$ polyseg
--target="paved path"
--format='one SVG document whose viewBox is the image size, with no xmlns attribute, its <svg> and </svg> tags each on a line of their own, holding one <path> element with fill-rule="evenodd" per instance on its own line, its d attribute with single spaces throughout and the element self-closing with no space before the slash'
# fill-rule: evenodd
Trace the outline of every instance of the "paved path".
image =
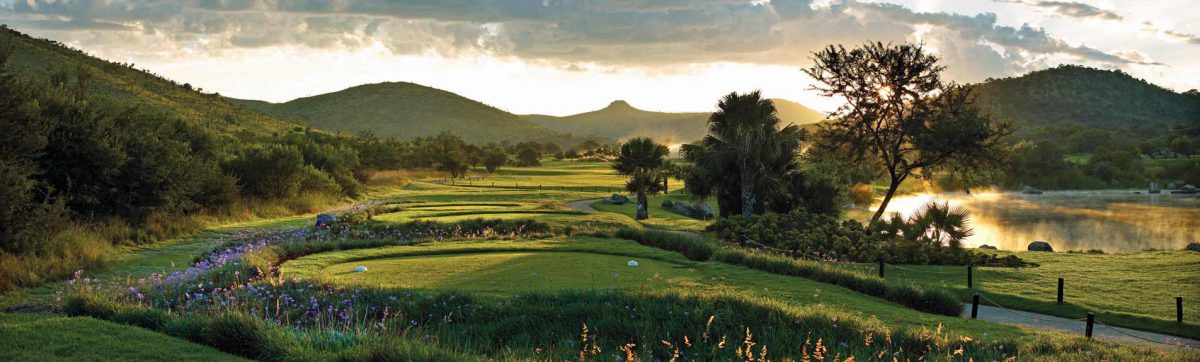
<svg viewBox="0 0 1200 362">
<path fill-rule="evenodd" d="M 1087 325 L 1085 321 L 1076 320 L 1024 311 L 1013 311 L 993 306 L 979 305 L 978 319 L 998 323 L 1013 325 L 1029 329 L 1058 331 L 1073 335 L 1083 336 Z M 1189 346 L 1193 348 L 1200 348 L 1200 341 L 1186 338 L 1103 325 L 1096 323 L 1093 328 L 1093 338 L 1122 343 L 1133 343 L 1171 349 L 1188 348 L 1182 346 Z M 972 304 L 965 302 L 963 317 L 969 318 Z M 1157 341 L 1163 343 L 1155 343 L 1147 340 Z"/>
<path fill-rule="evenodd" d="M 590 205 L 603 199 L 590 199 L 589 200 L 585 200 L 573 201 L 566 204 L 573 209 L 581 211 L 590 212 L 599 212 Z"/>
</svg>

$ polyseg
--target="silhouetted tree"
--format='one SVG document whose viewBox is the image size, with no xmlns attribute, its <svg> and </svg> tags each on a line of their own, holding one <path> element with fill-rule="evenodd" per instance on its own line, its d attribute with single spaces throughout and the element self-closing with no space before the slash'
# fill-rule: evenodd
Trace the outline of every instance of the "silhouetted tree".
<svg viewBox="0 0 1200 362">
<path fill-rule="evenodd" d="M 872 222 L 879 220 L 900 185 L 911 176 L 928 177 L 939 171 L 952 172 L 968 187 L 977 176 L 991 170 L 997 170 L 1004 159 L 999 139 L 1010 132 L 1008 125 L 994 121 L 980 111 L 968 89 L 956 85 L 943 83 L 940 77 L 944 67 L 938 65 L 938 58 L 925 52 L 921 46 L 910 44 L 891 45 L 875 42 L 853 49 L 831 46 L 814 54 L 816 64 L 805 71 L 823 85 L 813 87 L 824 95 L 842 97 L 847 101 L 831 116 L 836 120 L 821 128 L 821 140 L 847 146 L 858 159 L 872 158 L 880 164 L 889 181 L 888 189 L 878 210 L 872 217 Z"/>
<path fill-rule="evenodd" d="M 648 194 L 655 194 L 664 190 L 661 180 L 664 176 L 662 168 L 669 153 L 668 147 L 656 143 L 650 138 L 636 137 L 621 145 L 619 153 L 613 167 L 620 174 L 628 177 L 626 184 L 626 190 L 636 194 L 638 205 L 635 219 L 640 220 L 649 218 L 648 211 Z"/>
</svg>

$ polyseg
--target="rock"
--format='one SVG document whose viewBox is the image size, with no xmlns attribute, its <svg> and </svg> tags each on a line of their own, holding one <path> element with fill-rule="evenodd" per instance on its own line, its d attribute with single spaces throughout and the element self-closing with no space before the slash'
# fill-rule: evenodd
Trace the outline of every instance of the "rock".
<svg viewBox="0 0 1200 362">
<path fill-rule="evenodd" d="M 321 213 L 323 214 L 318 214 L 316 218 L 316 222 L 315 226 L 319 228 L 327 227 L 336 220 L 335 216 L 331 214 L 327 214 Z"/>
<path fill-rule="evenodd" d="M 1028 251 L 1037 251 L 1052 252 L 1054 251 L 1050 244 L 1043 241 L 1036 241 L 1029 244 L 1027 248 Z"/>
<path fill-rule="evenodd" d="M 609 198 L 615 202 L 620 203 L 625 203 L 630 201 L 631 200 L 627 197 L 623 195 L 618 194 L 614 194 Z"/>
<path fill-rule="evenodd" d="M 1024 186 L 1021 191 L 1024 194 L 1042 194 L 1043 192 L 1042 190 L 1032 187 L 1028 186 Z"/>
<path fill-rule="evenodd" d="M 700 214 L 701 218 L 706 220 L 715 217 L 715 212 L 710 205 L 706 203 L 701 203 L 697 209 L 701 212 Z"/>
<path fill-rule="evenodd" d="M 354 270 L 355 272 L 359 272 L 359 273 L 368 271 L 368 268 L 364 266 L 357 266 Z"/>
<path fill-rule="evenodd" d="M 1194 242 L 1188 244 L 1185 248 L 1185 250 L 1189 251 L 1200 252 L 1200 243 Z"/>
<path fill-rule="evenodd" d="M 640 264 L 638 262 L 634 260 L 631 260 L 627 262 L 627 265 L 630 267 L 636 267 Z"/>
<path fill-rule="evenodd" d="M 983 244 L 985 245 L 981 245 L 976 249 L 991 250 L 998 250 L 998 248 L 994 246 Z"/>
<path fill-rule="evenodd" d="M 667 208 L 669 209 L 673 208 L 674 203 L 672 200 L 666 199 L 668 200 L 664 200 L 661 205 L 663 208 Z"/>
</svg>

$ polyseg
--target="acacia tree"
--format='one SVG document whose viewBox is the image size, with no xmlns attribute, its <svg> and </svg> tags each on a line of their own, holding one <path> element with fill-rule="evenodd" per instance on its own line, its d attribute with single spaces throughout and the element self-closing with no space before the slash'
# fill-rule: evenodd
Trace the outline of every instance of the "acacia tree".
<svg viewBox="0 0 1200 362">
<path fill-rule="evenodd" d="M 872 218 L 872 223 L 879 220 L 899 186 L 912 176 L 928 178 L 937 172 L 950 172 L 968 188 L 979 175 L 1000 169 L 1004 154 L 999 139 L 1010 132 L 1009 124 L 994 121 L 976 106 L 970 89 L 942 81 L 941 74 L 945 67 L 938 65 L 938 58 L 925 52 L 921 45 L 907 44 L 892 45 L 874 42 L 849 50 L 840 45 L 829 47 L 814 54 L 815 66 L 804 70 L 821 84 L 813 87 L 824 95 L 844 98 L 847 102 L 830 116 L 834 121 L 821 128 L 821 140 L 841 149 L 851 150 L 855 159 L 881 165 L 881 172 L 889 178 L 888 189 L 879 208 Z"/>
<path fill-rule="evenodd" d="M 621 145 L 619 154 L 613 167 L 620 174 L 629 177 L 625 189 L 636 194 L 638 204 L 637 208 L 636 219 L 641 220 L 649 218 L 648 211 L 648 200 L 647 195 L 664 191 L 662 179 L 664 175 L 665 158 L 670 152 L 665 145 L 657 144 L 651 138 L 637 137 Z"/>
</svg>

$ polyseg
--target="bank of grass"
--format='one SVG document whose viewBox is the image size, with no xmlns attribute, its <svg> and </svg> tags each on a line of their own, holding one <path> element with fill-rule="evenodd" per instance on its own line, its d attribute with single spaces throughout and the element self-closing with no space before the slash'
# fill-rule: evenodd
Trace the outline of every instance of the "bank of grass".
<svg viewBox="0 0 1200 362">
<path fill-rule="evenodd" d="M 966 302 L 977 292 L 1006 307 L 1072 318 L 1083 318 L 1089 312 L 1096 313 L 1098 321 L 1108 324 L 1192 338 L 1200 338 L 1200 313 L 1195 312 L 1200 302 L 1200 253 L 1185 251 L 1148 251 L 1141 252 L 1110 254 L 1015 252 L 1024 260 L 1040 264 L 1036 267 L 1012 268 L 979 267 L 974 270 L 974 289 L 967 289 L 965 266 L 906 266 L 886 269 L 887 278 L 947 290 Z M 1175 299 L 1178 295 L 1184 298 L 1184 324 L 1176 323 Z M 1064 278 L 1064 305 L 1056 304 L 1058 277 Z M 848 268 L 875 271 L 876 265 L 860 264 Z M 996 252 L 1003 257 L 1013 252 Z"/>
<path fill-rule="evenodd" d="M 904 343 L 904 352 L 889 349 L 885 355 L 897 352 L 901 359 L 923 356 L 930 361 L 971 357 L 977 360 L 1001 360 L 1015 352 L 1023 358 L 1065 360 L 1181 358 L 1185 356 L 1138 347 L 1117 346 L 1101 342 L 1081 343 L 1081 339 L 958 318 L 924 314 L 832 285 L 713 262 L 694 262 L 674 253 L 611 239 L 593 238 L 552 238 L 546 239 L 439 243 L 345 251 L 311 255 L 285 263 L 280 269 L 284 279 L 294 278 L 342 285 L 348 290 L 380 289 L 402 294 L 427 295 L 441 291 L 472 292 L 472 304 L 490 310 L 494 301 L 509 301 L 521 307 L 505 312 L 488 312 L 489 321 L 471 325 L 469 333 L 479 329 L 505 335 L 501 343 L 485 344 L 467 343 L 480 350 L 461 351 L 494 356 L 499 351 L 544 348 L 545 356 L 577 356 L 579 350 L 563 349 L 562 335 L 578 329 L 572 322 L 585 323 L 599 336 L 616 333 L 620 338 L 600 343 L 609 347 L 619 341 L 650 344 L 638 352 L 666 359 L 671 348 L 660 348 L 659 340 L 678 344 L 683 334 L 695 341 L 707 314 L 731 324 L 718 329 L 733 342 L 744 337 L 744 328 L 754 331 L 754 342 L 767 346 L 779 356 L 798 356 L 804 342 L 819 338 L 843 357 L 854 354 L 857 360 L 871 360 L 880 350 L 870 348 L 866 333 Z M 631 269 L 623 262 L 631 257 L 648 266 L 656 276 L 630 275 L 630 284 L 598 285 L 589 269 L 602 264 L 605 272 Z M 985 341 L 958 346 L 930 343 L 931 334 L 945 341 Z M 465 332 L 452 328 L 453 333 L 439 335 L 442 342 L 455 340 L 454 334 Z M 356 266 L 368 266 L 366 273 L 351 273 Z M 476 335 L 470 340 L 490 340 L 496 336 Z M 957 347 L 964 347 L 963 356 L 954 355 Z M 519 329 L 536 323 L 535 331 Z M 563 292 L 573 286 L 581 292 Z M 590 253 L 593 260 L 580 261 Z"/>
<path fill-rule="evenodd" d="M 565 234 L 609 232 L 623 228 L 641 228 L 632 219 L 613 214 L 592 214 L 567 208 L 562 202 L 529 202 L 526 198 L 519 201 L 500 202 L 490 201 L 466 202 L 440 202 L 406 201 L 402 203 L 388 205 L 384 212 L 372 216 L 372 220 L 380 222 L 397 223 L 420 221 L 451 223 L 474 219 L 497 220 L 515 220 L 528 219 L 546 223 L 554 230 Z"/>
<path fill-rule="evenodd" d="M 215 349 L 133 326 L 90 318 L 76 318 L 36 314 L 12 314 L 0 313 L 0 361 L 51 361 L 55 360 L 94 361 L 196 360 L 213 361 L 245 361 L 245 359 L 219 351 Z"/>
</svg>

